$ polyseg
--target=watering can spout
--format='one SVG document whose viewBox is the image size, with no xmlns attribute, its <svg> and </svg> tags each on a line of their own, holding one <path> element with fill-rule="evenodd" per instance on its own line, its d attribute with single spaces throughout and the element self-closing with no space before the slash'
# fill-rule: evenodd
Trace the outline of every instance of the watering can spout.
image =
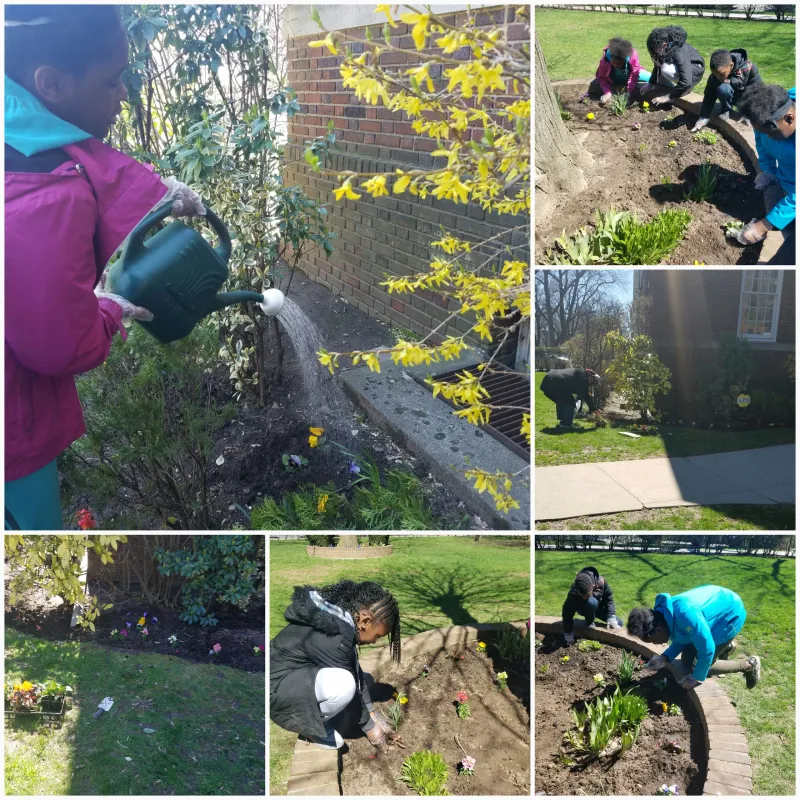
<svg viewBox="0 0 800 800">
<path fill-rule="evenodd" d="M 262 303 L 264 299 L 263 294 L 250 291 L 234 291 L 230 292 L 218 293 L 214 299 L 214 305 L 212 311 L 216 311 L 235 304 L 246 302 L 253 302 Z"/>
</svg>

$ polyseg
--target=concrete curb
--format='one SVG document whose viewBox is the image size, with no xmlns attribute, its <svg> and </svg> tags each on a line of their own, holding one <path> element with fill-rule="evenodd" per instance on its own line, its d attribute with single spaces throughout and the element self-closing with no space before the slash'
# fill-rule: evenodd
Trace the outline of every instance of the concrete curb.
<svg viewBox="0 0 800 800">
<path fill-rule="evenodd" d="M 295 747 L 288 782 L 287 795 L 298 796 L 341 796 L 339 779 L 341 764 L 338 751 L 320 749 L 298 738 Z M 425 651 L 437 648 L 442 649 L 478 640 L 480 632 L 500 630 L 505 624 L 490 623 L 435 629 L 402 639 L 403 657 L 413 657 Z M 360 659 L 361 670 L 371 674 L 376 681 L 382 678 L 392 666 L 390 648 L 386 646 Z M 520 629 L 525 628 L 525 621 L 509 623 Z"/>
<path fill-rule="evenodd" d="M 759 166 L 753 128 L 749 127 L 743 127 L 729 120 L 721 120 L 715 115 L 708 125 L 717 129 L 728 139 L 741 148 L 757 175 L 761 171 Z M 762 264 L 768 263 L 783 243 L 783 237 L 781 232 L 776 230 L 768 232 L 757 263 Z M 701 95 L 690 92 L 682 97 L 672 101 L 672 104 L 690 113 L 698 115 L 703 99 Z M 580 88 L 587 87 L 593 78 L 573 79 L 552 82 L 554 91 L 559 89 Z"/>
<path fill-rule="evenodd" d="M 723 687 L 712 678 L 708 678 L 702 685 L 688 692 L 689 699 L 698 713 L 703 730 L 707 759 L 707 771 L 704 784 L 703 795 L 720 796 L 752 796 L 752 772 L 746 737 L 735 708 L 728 698 Z M 576 637 L 592 639 L 609 644 L 625 647 L 649 659 L 667 650 L 666 646 L 650 645 L 627 633 L 627 629 L 612 631 L 600 628 L 591 629 L 576 619 L 575 626 Z M 534 621 L 535 633 L 563 633 L 561 617 L 546 616 L 535 616 Z M 681 663 L 671 662 L 668 667 L 677 681 L 687 673 Z"/>
</svg>

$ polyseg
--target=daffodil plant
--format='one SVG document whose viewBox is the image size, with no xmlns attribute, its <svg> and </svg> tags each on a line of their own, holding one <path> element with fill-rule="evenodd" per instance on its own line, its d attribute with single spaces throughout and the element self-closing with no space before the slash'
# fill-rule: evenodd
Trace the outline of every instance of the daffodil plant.
<svg viewBox="0 0 800 800">
<path fill-rule="evenodd" d="M 393 43 L 392 30 L 398 26 L 394 6 L 380 5 L 375 9 L 386 16 L 382 40 L 355 38 L 346 32 L 327 32 L 316 9 L 311 15 L 326 35 L 310 44 L 342 58 L 339 69 L 345 89 L 351 89 L 362 103 L 405 113 L 416 133 L 436 143 L 432 155 L 438 161 L 433 167 L 368 173 L 324 169 L 318 147 L 309 146 L 304 157 L 311 168 L 336 180 L 335 199 L 358 201 L 365 193 L 376 199 L 404 194 L 479 205 L 488 213 L 523 216 L 522 224 L 511 230 L 528 233 L 530 208 L 530 57 L 528 40 L 508 41 L 503 27 L 479 27 L 473 14 L 459 27 L 427 8 L 424 12 L 407 5 L 398 20 L 410 27 L 414 49 Z M 431 293 L 440 295 L 452 310 L 448 316 L 418 342 L 400 340 L 393 346 L 364 351 L 318 351 L 319 362 L 333 372 L 343 356 L 378 373 L 382 354 L 407 367 L 457 359 L 470 348 L 468 336 L 494 343 L 501 318 L 504 322 L 495 354 L 530 314 L 530 269 L 527 261 L 528 243 L 507 245 L 508 228 L 477 243 L 446 233 L 430 245 L 439 251 L 427 271 L 405 276 L 389 276 L 380 284 L 390 293 Z M 464 370 L 453 384 L 428 378 L 428 384 L 457 407 L 453 413 L 475 425 L 488 423 L 492 413 L 509 407 L 492 399 L 481 383 L 496 370 L 493 354 L 474 371 Z M 511 493 L 514 479 L 530 468 L 516 472 L 488 471 L 474 465 L 464 472 L 480 492 L 489 491 L 498 509 L 506 513 L 520 505 Z M 382 64 L 382 55 L 403 56 L 409 67 L 399 72 Z M 521 432 L 530 441 L 530 409 L 522 408 Z M 468 316 L 467 330 L 459 335 L 451 334 L 456 318 Z M 517 19 L 528 20 L 528 8 L 517 10 Z M 471 134 L 477 127 L 484 132 L 478 140 Z M 469 60 L 458 57 L 468 49 Z"/>
</svg>

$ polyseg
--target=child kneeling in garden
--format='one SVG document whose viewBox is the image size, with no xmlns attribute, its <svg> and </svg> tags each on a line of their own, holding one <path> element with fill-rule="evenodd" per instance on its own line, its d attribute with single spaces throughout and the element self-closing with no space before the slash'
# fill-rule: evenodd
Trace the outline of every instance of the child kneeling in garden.
<svg viewBox="0 0 800 800">
<path fill-rule="evenodd" d="M 626 93 L 630 96 L 634 95 L 639 81 L 647 81 L 650 76 L 649 72 L 642 70 L 637 52 L 629 41 L 621 38 L 612 38 L 604 50 L 597 69 L 595 78 L 590 84 L 588 90 L 589 96 L 595 99 L 599 97 L 602 104 L 610 102 L 612 98 L 612 93 Z"/>
<path fill-rule="evenodd" d="M 310 586 L 295 587 L 291 603 L 283 615 L 289 623 L 270 643 L 270 718 L 280 727 L 297 733 L 323 749 L 339 749 L 345 741 L 332 721 L 353 702 L 358 706 L 359 725 L 372 745 L 385 753 L 394 736 L 389 725 L 375 712 L 356 650 L 357 645 L 373 644 L 385 636 L 389 636 L 392 660 L 399 664 L 401 651 L 399 607 L 390 592 L 373 582 L 356 583 L 345 580 L 318 590 Z"/>
<path fill-rule="evenodd" d="M 709 674 L 719 675 L 737 672 L 744 672 L 747 688 L 753 688 L 760 679 L 761 665 L 759 656 L 744 657 L 734 661 L 723 660 L 737 648 L 735 637 L 741 630 L 747 616 L 742 600 L 735 592 L 719 586 L 705 585 L 672 597 L 669 593 L 657 594 L 654 609 L 634 608 L 629 615 L 627 628 L 630 633 L 648 643 L 663 644 L 671 640 L 671 644 L 663 654 L 655 656 L 645 665 L 647 669 L 657 671 L 679 655 L 688 672 L 680 681 L 680 685 L 687 690 L 699 686 Z"/>
<path fill-rule="evenodd" d="M 623 620 L 616 616 L 613 592 L 606 579 L 600 575 L 596 568 L 589 566 L 579 572 L 562 607 L 562 620 L 565 644 L 570 645 L 575 642 L 573 618 L 576 613 L 581 613 L 590 629 L 596 627 L 595 619 L 607 625 L 609 629 L 614 630 L 623 627 Z"/>
<path fill-rule="evenodd" d="M 720 101 L 722 110 L 719 119 L 727 120 L 734 106 L 738 103 L 748 86 L 762 81 L 757 66 L 747 59 L 747 51 L 741 48 L 731 50 L 719 49 L 713 52 L 710 59 L 710 68 L 712 73 L 707 82 L 698 120 L 690 132 L 698 132 L 709 123 L 716 100 Z"/>
<path fill-rule="evenodd" d="M 769 231 L 776 229 L 782 231 L 784 243 L 769 264 L 795 264 L 796 182 L 795 173 L 796 151 L 796 91 L 794 87 L 787 91 L 778 85 L 768 85 L 759 82 L 747 88 L 739 102 L 739 109 L 753 124 L 760 171 L 755 183 L 756 188 L 764 191 L 764 201 L 768 212 L 762 220 L 753 219 L 738 232 L 737 239 L 743 245 L 756 243 L 764 239 Z"/>
<path fill-rule="evenodd" d="M 648 36 L 647 47 L 654 64 L 654 68 L 647 85 L 640 93 L 643 99 L 649 100 L 656 106 L 667 104 L 687 93 L 702 79 L 705 69 L 704 60 L 697 50 L 687 42 L 687 33 L 681 26 L 669 26 L 655 29 Z"/>
</svg>

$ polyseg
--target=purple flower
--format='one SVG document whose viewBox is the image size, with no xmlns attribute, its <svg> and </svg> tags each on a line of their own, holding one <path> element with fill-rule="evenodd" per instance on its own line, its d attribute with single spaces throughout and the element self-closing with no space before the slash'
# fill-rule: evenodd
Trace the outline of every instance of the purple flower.
<svg viewBox="0 0 800 800">
<path fill-rule="evenodd" d="M 144 612 L 142 616 L 146 618 L 148 614 L 148 612 Z"/>
<path fill-rule="evenodd" d="M 348 466 L 350 474 L 359 474 L 361 471 L 360 466 L 353 460 L 348 461 Z"/>
<path fill-rule="evenodd" d="M 127 627 L 127 628 L 131 628 L 132 623 L 131 622 L 127 622 L 125 623 Z"/>
<path fill-rule="evenodd" d="M 152 620 L 153 623 L 158 623 L 158 620 L 155 616 Z"/>
<path fill-rule="evenodd" d="M 127 612 L 126 616 L 131 616 L 129 615 L 133 612 L 128 611 L 130 612 Z"/>
<path fill-rule="evenodd" d="M 290 455 L 289 459 L 290 465 L 300 468 L 302 465 L 301 457 L 298 455 Z"/>
<path fill-rule="evenodd" d="M 127 637 L 128 633 L 127 629 L 120 632 L 122 635 Z"/>
</svg>

